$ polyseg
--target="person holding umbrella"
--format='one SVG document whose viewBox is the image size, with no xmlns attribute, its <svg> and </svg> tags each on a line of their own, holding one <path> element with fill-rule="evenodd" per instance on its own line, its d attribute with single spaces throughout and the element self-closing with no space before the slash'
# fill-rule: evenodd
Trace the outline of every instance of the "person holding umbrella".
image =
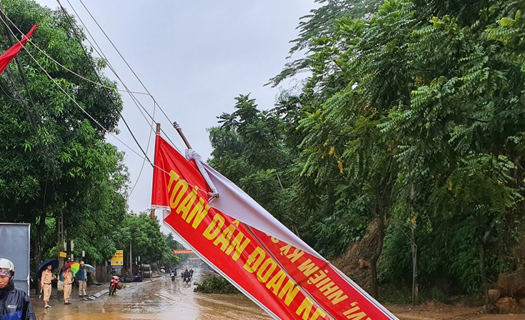
<svg viewBox="0 0 525 320">
<path fill-rule="evenodd" d="M 69 299 L 71 294 L 73 278 L 73 274 L 71 270 L 71 267 L 66 264 L 66 265 L 63 270 L 62 274 L 64 286 L 64 304 L 68 305 L 70 304 Z"/>
<path fill-rule="evenodd" d="M 53 265 L 51 264 L 47 264 L 46 269 L 42 272 L 41 279 L 41 288 L 43 291 L 43 300 L 45 305 L 45 309 L 50 307 L 49 302 L 50 297 L 52 288 L 51 283 L 53 279 L 52 271 Z"/>
<path fill-rule="evenodd" d="M 50 259 L 43 262 L 39 267 L 36 274 L 36 278 L 38 279 L 40 278 L 41 293 L 39 297 L 40 299 L 42 296 L 42 291 L 44 294 L 44 299 L 45 307 L 48 308 L 50 307 L 48 303 L 51 293 L 51 282 L 56 278 L 51 273 L 54 269 L 58 268 L 59 262 L 57 259 Z M 43 275 L 45 271 L 45 276 Z"/>
</svg>

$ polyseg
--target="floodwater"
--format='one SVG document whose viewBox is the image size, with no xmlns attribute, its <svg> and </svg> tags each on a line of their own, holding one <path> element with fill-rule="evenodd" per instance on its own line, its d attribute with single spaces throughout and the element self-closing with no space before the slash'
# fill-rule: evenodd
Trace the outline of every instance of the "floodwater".
<svg viewBox="0 0 525 320">
<path fill-rule="evenodd" d="M 64 305 L 62 300 L 52 297 L 50 302 L 51 308 L 46 311 L 40 301 L 32 301 L 38 320 L 119 320 L 140 319 L 163 320 L 168 319 L 187 320 L 204 319 L 202 320 L 235 319 L 265 320 L 272 319 L 260 308 L 242 294 L 222 295 L 195 293 L 193 282 L 200 282 L 201 274 L 197 268 L 192 284 L 183 283 L 182 279 L 178 277 L 172 282 L 170 276 L 163 276 L 159 278 L 148 279 L 141 283 L 129 283 L 113 297 L 105 294 L 94 300 L 83 301 L 78 298 L 78 289 L 73 289 L 71 305 Z"/>
<path fill-rule="evenodd" d="M 169 320 L 217 320 L 222 319 L 245 320 L 268 320 L 273 319 L 243 294 L 224 295 L 193 293 L 195 285 L 183 283 L 179 275 L 173 283 L 170 277 L 166 275 L 159 278 L 148 279 L 141 283 L 129 283 L 114 296 L 110 296 L 106 293 L 94 300 L 83 301 L 78 298 L 78 289 L 73 289 L 71 305 L 64 305 L 63 300 L 58 300 L 56 296 L 52 296 L 50 302 L 52 307 L 46 311 L 41 300 L 31 299 L 38 320 Z M 423 307 L 390 306 L 390 310 L 401 320 L 525 320 L 525 315 L 485 315 L 475 308 L 444 306 L 437 309 L 428 310 Z M 192 282 L 200 282 L 203 275 L 198 268 Z M 96 291 L 106 289 L 105 287 L 98 287 Z"/>
</svg>

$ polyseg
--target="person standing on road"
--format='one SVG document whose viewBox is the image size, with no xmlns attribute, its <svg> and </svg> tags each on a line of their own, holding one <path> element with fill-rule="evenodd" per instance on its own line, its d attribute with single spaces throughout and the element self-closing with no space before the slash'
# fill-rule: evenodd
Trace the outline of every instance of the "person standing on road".
<svg viewBox="0 0 525 320">
<path fill-rule="evenodd" d="M 86 293 L 87 285 L 87 274 L 85 270 L 84 261 L 80 261 L 80 268 L 76 275 L 76 279 L 78 280 L 79 284 L 79 297 L 87 296 L 87 291 Z"/>
<path fill-rule="evenodd" d="M 68 305 L 71 304 L 69 301 L 72 289 L 73 275 L 69 266 L 65 271 L 63 271 L 64 292 L 64 304 Z"/>
<path fill-rule="evenodd" d="M 46 271 L 45 269 L 42 273 L 41 280 L 41 289 L 43 289 L 43 299 L 45 306 L 45 308 L 50 308 L 49 301 L 51 294 L 52 288 L 51 283 L 53 279 L 52 271 L 52 265 L 48 265 Z"/>
<path fill-rule="evenodd" d="M 33 310 L 29 296 L 23 291 L 14 287 L 13 279 L 15 271 L 15 268 L 12 262 L 8 259 L 0 258 L 0 319 L 27 320 L 37 320 Z"/>
</svg>

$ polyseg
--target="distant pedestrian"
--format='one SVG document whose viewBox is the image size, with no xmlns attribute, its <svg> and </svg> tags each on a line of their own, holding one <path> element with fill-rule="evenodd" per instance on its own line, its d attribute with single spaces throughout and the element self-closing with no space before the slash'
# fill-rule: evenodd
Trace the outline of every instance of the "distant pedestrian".
<svg viewBox="0 0 525 320">
<path fill-rule="evenodd" d="M 41 289 L 43 289 L 43 301 L 45 305 L 45 308 L 50 308 L 49 301 L 52 289 L 51 283 L 53 279 L 52 271 L 52 265 L 48 265 L 46 271 L 45 269 L 42 273 L 41 280 Z"/>
<path fill-rule="evenodd" d="M 72 289 L 73 275 L 70 267 L 68 267 L 63 271 L 62 278 L 63 276 L 64 294 L 64 304 L 68 305 L 71 304 L 69 301 Z"/>
<path fill-rule="evenodd" d="M 14 287 L 13 279 L 15 272 L 15 268 L 12 262 L 8 259 L 0 258 L 0 319 L 11 319 L 32 320 L 36 320 L 36 317 L 33 311 L 30 298 L 25 292 Z"/>
<path fill-rule="evenodd" d="M 78 272 L 76 274 L 76 279 L 78 280 L 79 284 L 79 297 L 87 296 L 87 291 L 86 293 L 87 285 L 87 275 L 84 264 L 84 261 L 80 261 L 80 268 Z"/>
</svg>

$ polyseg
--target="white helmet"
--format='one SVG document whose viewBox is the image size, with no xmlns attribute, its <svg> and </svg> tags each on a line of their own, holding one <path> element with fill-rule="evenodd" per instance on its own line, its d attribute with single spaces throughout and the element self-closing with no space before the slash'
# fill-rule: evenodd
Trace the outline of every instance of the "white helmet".
<svg viewBox="0 0 525 320">
<path fill-rule="evenodd" d="M 15 272 L 15 268 L 13 263 L 9 260 L 4 258 L 0 258 L 0 273 L 4 273 L 4 274 L 5 275 L 11 274 L 8 276 L 12 277 L 13 276 Z M 9 273 L 7 274 L 5 274 L 5 273 Z"/>
</svg>

